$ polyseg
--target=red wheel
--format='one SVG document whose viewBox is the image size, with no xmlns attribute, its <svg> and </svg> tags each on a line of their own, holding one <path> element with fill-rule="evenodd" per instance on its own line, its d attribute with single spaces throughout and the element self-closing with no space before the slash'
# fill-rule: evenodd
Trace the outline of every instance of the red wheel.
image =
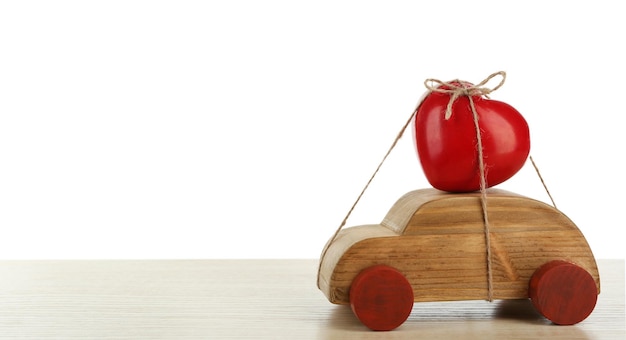
<svg viewBox="0 0 626 340">
<path fill-rule="evenodd" d="M 551 261 L 538 268 L 531 278 L 529 285 L 529 296 L 535 308 L 546 318 L 559 325 L 571 325 L 582 321 L 590 315 L 596 304 L 598 293 L 597 287 L 594 279 L 586 270 L 572 263 L 561 261 Z"/>
<path fill-rule="evenodd" d="M 353 281 L 350 290 L 350 302 L 353 312 L 364 325 L 373 330 L 385 331 L 394 329 L 402 324 L 408 317 L 412 310 L 414 299 L 412 287 L 402 273 L 391 267 L 384 265 L 375 265 L 360 272 Z"/>
</svg>

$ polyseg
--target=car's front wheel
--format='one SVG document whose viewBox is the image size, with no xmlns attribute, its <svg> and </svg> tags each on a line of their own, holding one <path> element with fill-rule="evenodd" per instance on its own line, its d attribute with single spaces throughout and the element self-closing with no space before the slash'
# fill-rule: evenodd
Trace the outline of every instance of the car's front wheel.
<svg viewBox="0 0 626 340">
<path fill-rule="evenodd" d="M 350 302 L 352 310 L 359 320 L 366 326 L 373 330 L 385 331 L 394 329 L 401 325 L 407 319 L 411 312 L 413 305 L 414 299 L 412 287 L 404 275 L 394 268 L 386 265 L 376 265 L 367 268 L 362 271 L 356 276 L 351 285 L 350 292 Z"/>
<path fill-rule="evenodd" d="M 594 279 L 585 269 L 575 264 L 564 261 L 555 260 L 542 265 L 532 276 L 529 285 L 529 296 L 535 308 L 546 318 L 559 325 L 571 325 L 582 321 L 590 315 L 596 305 L 598 290 Z"/>
</svg>

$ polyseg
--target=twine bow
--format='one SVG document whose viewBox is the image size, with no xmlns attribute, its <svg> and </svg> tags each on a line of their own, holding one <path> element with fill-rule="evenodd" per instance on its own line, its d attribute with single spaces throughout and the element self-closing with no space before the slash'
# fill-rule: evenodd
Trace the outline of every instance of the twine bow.
<svg viewBox="0 0 626 340">
<path fill-rule="evenodd" d="M 451 116 L 453 103 L 461 96 L 484 96 L 488 98 L 488 95 L 492 92 L 500 88 L 504 83 L 506 79 L 506 74 L 503 70 L 492 74 L 476 85 L 472 85 L 464 81 L 458 79 L 448 82 L 444 82 L 440 80 L 431 78 L 424 81 L 425 87 L 431 92 L 435 92 L 450 95 L 450 99 L 446 107 L 445 118 L 447 121 Z M 491 80 L 497 76 L 501 76 L 502 78 L 499 84 L 492 88 L 486 87 L 484 86 Z"/>
</svg>

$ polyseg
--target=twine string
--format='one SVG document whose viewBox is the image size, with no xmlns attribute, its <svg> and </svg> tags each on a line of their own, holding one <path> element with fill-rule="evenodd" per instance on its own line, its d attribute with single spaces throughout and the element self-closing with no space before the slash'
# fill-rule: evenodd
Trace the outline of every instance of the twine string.
<svg viewBox="0 0 626 340">
<path fill-rule="evenodd" d="M 547 194 L 551 201 L 554 208 L 557 209 L 558 209 L 552 196 L 539 170 L 531 155 L 529 158 L 535 170 L 535 171 L 539 178 Z"/>
<path fill-rule="evenodd" d="M 483 146 L 478 114 L 472 96 L 484 96 L 488 98 L 489 94 L 500 88 L 505 82 L 506 74 L 503 70 L 492 74 L 476 85 L 472 85 L 457 79 L 449 82 L 444 82 L 440 80 L 431 78 L 424 81 L 425 87 L 431 92 L 450 94 L 450 99 L 447 105 L 444 118 L 448 120 L 451 116 L 453 103 L 461 96 L 467 96 L 469 101 L 476 133 L 477 143 L 478 162 L 480 175 L 480 196 L 483 219 L 486 248 L 486 253 L 488 288 L 488 301 L 493 301 L 493 287 L 492 256 L 490 234 L 490 227 L 488 215 L 486 167 L 484 161 Z M 321 272 L 323 260 L 328 250 L 346 224 L 353 211 L 373 180 L 417 113 L 420 102 L 410 116 L 395 138 L 391 145 L 351 207 L 322 252 L 317 273 L 319 286 L 319 276 Z M 530 159 L 555 209 L 556 205 L 531 155 Z M 485 86 L 489 81 L 498 76 L 502 78 L 496 86 L 491 88 Z"/>
<path fill-rule="evenodd" d="M 478 117 L 472 96 L 468 96 L 471 109 L 473 115 L 473 119 L 476 132 L 479 169 L 480 173 L 480 184 L 481 204 L 483 216 L 484 228 L 486 247 L 487 274 L 488 278 L 488 300 L 489 302 L 493 301 L 493 286 L 492 263 L 491 245 L 490 236 L 490 226 L 488 217 L 487 200 L 487 186 L 483 153 L 482 139 L 479 126 Z"/>
</svg>

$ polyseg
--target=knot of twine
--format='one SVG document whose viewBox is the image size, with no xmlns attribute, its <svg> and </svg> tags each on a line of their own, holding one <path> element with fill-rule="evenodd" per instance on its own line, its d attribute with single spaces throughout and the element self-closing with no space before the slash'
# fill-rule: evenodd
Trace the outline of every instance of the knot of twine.
<svg viewBox="0 0 626 340">
<path fill-rule="evenodd" d="M 470 98 L 473 96 L 484 96 L 488 98 L 488 95 L 501 87 L 504 83 L 506 79 L 506 74 L 503 70 L 492 74 L 476 85 L 472 85 L 464 81 L 458 79 L 448 82 L 444 82 L 440 80 L 431 78 L 424 81 L 425 87 L 431 92 L 446 94 L 450 95 L 450 99 L 446 107 L 445 118 L 447 120 L 451 117 L 453 104 L 460 96 L 466 96 Z M 484 86 L 495 77 L 500 75 L 502 78 L 499 84 L 492 88 L 486 87 Z"/>
</svg>

